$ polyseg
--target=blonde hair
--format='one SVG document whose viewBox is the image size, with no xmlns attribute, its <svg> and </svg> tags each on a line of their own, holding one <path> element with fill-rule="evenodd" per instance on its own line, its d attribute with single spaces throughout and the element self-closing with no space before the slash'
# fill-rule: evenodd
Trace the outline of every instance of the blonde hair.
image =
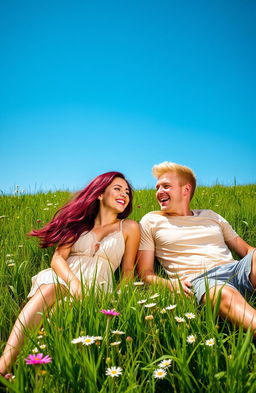
<svg viewBox="0 0 256 393">
<path fill-rule="evenodd" d="M 196 188 L 196 177 L 193 171 L 189 168 L 172 162 L 166 161 L 165 161 L 161 163 L 153 166 L 152 171 L 153 175 L 157 178 L 168 172 L 175 172 L 179 177 L 181 181 L 182 185 L 189 183 L 192 187 L 190 200 L 193 196 Z"/>
</svg>

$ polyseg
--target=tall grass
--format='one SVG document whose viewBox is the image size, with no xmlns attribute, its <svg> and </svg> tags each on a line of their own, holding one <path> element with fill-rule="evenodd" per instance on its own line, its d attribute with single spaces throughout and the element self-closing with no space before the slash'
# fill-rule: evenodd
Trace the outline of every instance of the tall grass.
<svg viewBox="0 0 256 393">
<path fill-rule="evenodd" d="M 40 331 L 27 331 L 25 343 L 14 367 L 15 379 L 10 382 L 2 381 L 2 390 L 10 392 L 84 392 L 89 393 L 102 392 L 144 392 L 254 392 L 256 381 L 256 351 L 251 332 L 245 332 L 218 317 L 216 310 L 212 310 L 210 305 L 198 306 L 195 301 L 180 295 L 173 294 L 164 288 L 143 285 L 137 286 L 131 283 L 126 286 L 115 287 L 113 292 L 107 294 L 90 292 L 85 293 L 81 302 L 68 298 L 60 298 L 53 310 L 44 316 Z M 0 345 L 2 350 L 20 308 L 24 305 L 31 283 L 31 276 L 49 266 L 53 249 L 39 249 L 36 239 L 27 238 L 26 234 L 33 228 L 40 228 L 51 218 L 54 213 L 70 196 L 66 191 L 46 194 L 1 196 L 0 226 L 1 234 L 0 267 Z M 249 244 L 256 245 L 256 206 L 255 202 L 256 185 L 225 187 L 219 186 L 212 187 L 199 187 L 194 198 L 192 207 L 211 209 L 223 215 Z M 138 221 L 146 212 L 158 209 L 153 190 L 140 190 L 135 193 L 134 208 L 131 217 Z M 24 359 L 35 348 L 52 357 L 52 363 L 40 366 L 25 365 Z M 166 370 L 167 375 L 162 379 L 154 378 L 153 373 L 162 359 L 171 359 L 171 365 Z M 102 336 L 102 340 L 97 339 L 92 345 L 72 344 L 72 340 L 82 335 Z M 105 375 L 106 367 L 117 366 L 122 368 L 122 375 L 113 378 Z M 100 312 L 100 309 L 114 309 L 121 315 L 110 318 Z M 151 308 L 147 308 L 142 304 L 138 304 L 139 300 L 147 300 L 146 304 L 157 303 Z M 120 330 L 126 333 L 119 336 L 110 331 Z M 214 345 L 210 346 L 206 345 L 208 339 L 214 339 Z M 195 336 L 193 344 L 187 341 L 189 336 Z M 186 313 L 193 313 L 196 318 L 189 319 Z M 184 318 L 184 322 L 177 322 L 176 316 Z M 177 305 L 173 310 L 165 309 L 170 305 Z M 149 298 L 157 293 L 159 297 Z"/>
</svg>

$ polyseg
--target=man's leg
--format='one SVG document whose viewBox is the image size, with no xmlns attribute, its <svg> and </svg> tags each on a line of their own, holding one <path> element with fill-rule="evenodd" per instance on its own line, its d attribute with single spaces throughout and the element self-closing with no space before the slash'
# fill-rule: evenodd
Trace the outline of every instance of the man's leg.
<svg viewBox="0 0 256 393">
<path fill-rule="evenodd" d="M 247 329 L 251 326 L 252 330 L 255 331 L 254 333 L 256 336 L 256 310 L 252 307 L 251 307 L 245 299 L 235 288 L 228 286 L 218 286 L 212 287 L 209 291 L 209 295 L 213 305 L 215 305 L 219 291 L 221 290 L 221 298 L 219 310 L 219 314 L 224 318 L 226 318 L 232 322 L 240 325 Z M 206 295 L 204 294 L 202 298 L 202 302 L 205 303 L 206 301 Z M 255 258 L 255 252 L 254 255 Z"/>
<path fill-rule="evenodd" d="M 249 276 L 250 281 L 255 289 L 256 287 L 256 251 L 254 251 L 252 258 L 251 268 L 251 272 Z"/>
</svg>

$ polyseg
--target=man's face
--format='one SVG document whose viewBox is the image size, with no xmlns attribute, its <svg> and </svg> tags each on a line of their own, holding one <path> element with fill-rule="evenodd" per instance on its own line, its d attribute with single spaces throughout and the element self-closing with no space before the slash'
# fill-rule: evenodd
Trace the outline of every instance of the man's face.
<svg viewBox="0 0 256 393">
<path fill-rule="evenodd" d="M 166 173 L 159 177 L 156 186 L 156 197 L 160 205 L 162 211 L 167 212 L 171 212 L 176 210 L 183 206 L 184 196 L 184 185 L 181 185 L 181 181 L 176 173 L 171 171 Z"/>
</svg>

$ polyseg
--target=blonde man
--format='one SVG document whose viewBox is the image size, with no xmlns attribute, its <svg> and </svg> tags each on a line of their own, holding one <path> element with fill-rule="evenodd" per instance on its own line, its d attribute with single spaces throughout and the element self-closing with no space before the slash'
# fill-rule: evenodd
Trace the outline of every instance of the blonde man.
<svg viewBox="0 0 256 393">
<path fill-rule="evenodd" d="M 210 210 L 190 210 L 190 203 L 196 187 L 196 179 L 192 170 L 184 166 L 169 162 L 164 162 L 153 167 L 153 174 L 157 177 L 156 190 L 156 197 L 162 211 L 149 212 L 141 219 L 141 240 L 138 257 L 138 272 L 142 279 L 149 284 L 158 283 L 167 287 L 172 291 L 178 291 L 182 289 L 187 296 L 196 296 L 199 303 L 206 301 L 206 277 L 208 283 L 210 299 L 214 305 L 219 292 L 221 297 L 219 312 L 221 316 L 226 317 L 233 322 L 241 324 L 247 329 L 250 325 L 256 332 L 256 311 L 245 301 L 245 296 L 253 293 L 256 287 L 256 256 L 255 249 L 248 244 L 236 233 L 228 222 L 218 214 Z M 157 276 L 154 271 L 154 261 L 155 255 L 168 275 L 168 279 Z M 239 262 L 233 259 L 230 249 L 235 250 L 242 258 Z"/>
</svg>

